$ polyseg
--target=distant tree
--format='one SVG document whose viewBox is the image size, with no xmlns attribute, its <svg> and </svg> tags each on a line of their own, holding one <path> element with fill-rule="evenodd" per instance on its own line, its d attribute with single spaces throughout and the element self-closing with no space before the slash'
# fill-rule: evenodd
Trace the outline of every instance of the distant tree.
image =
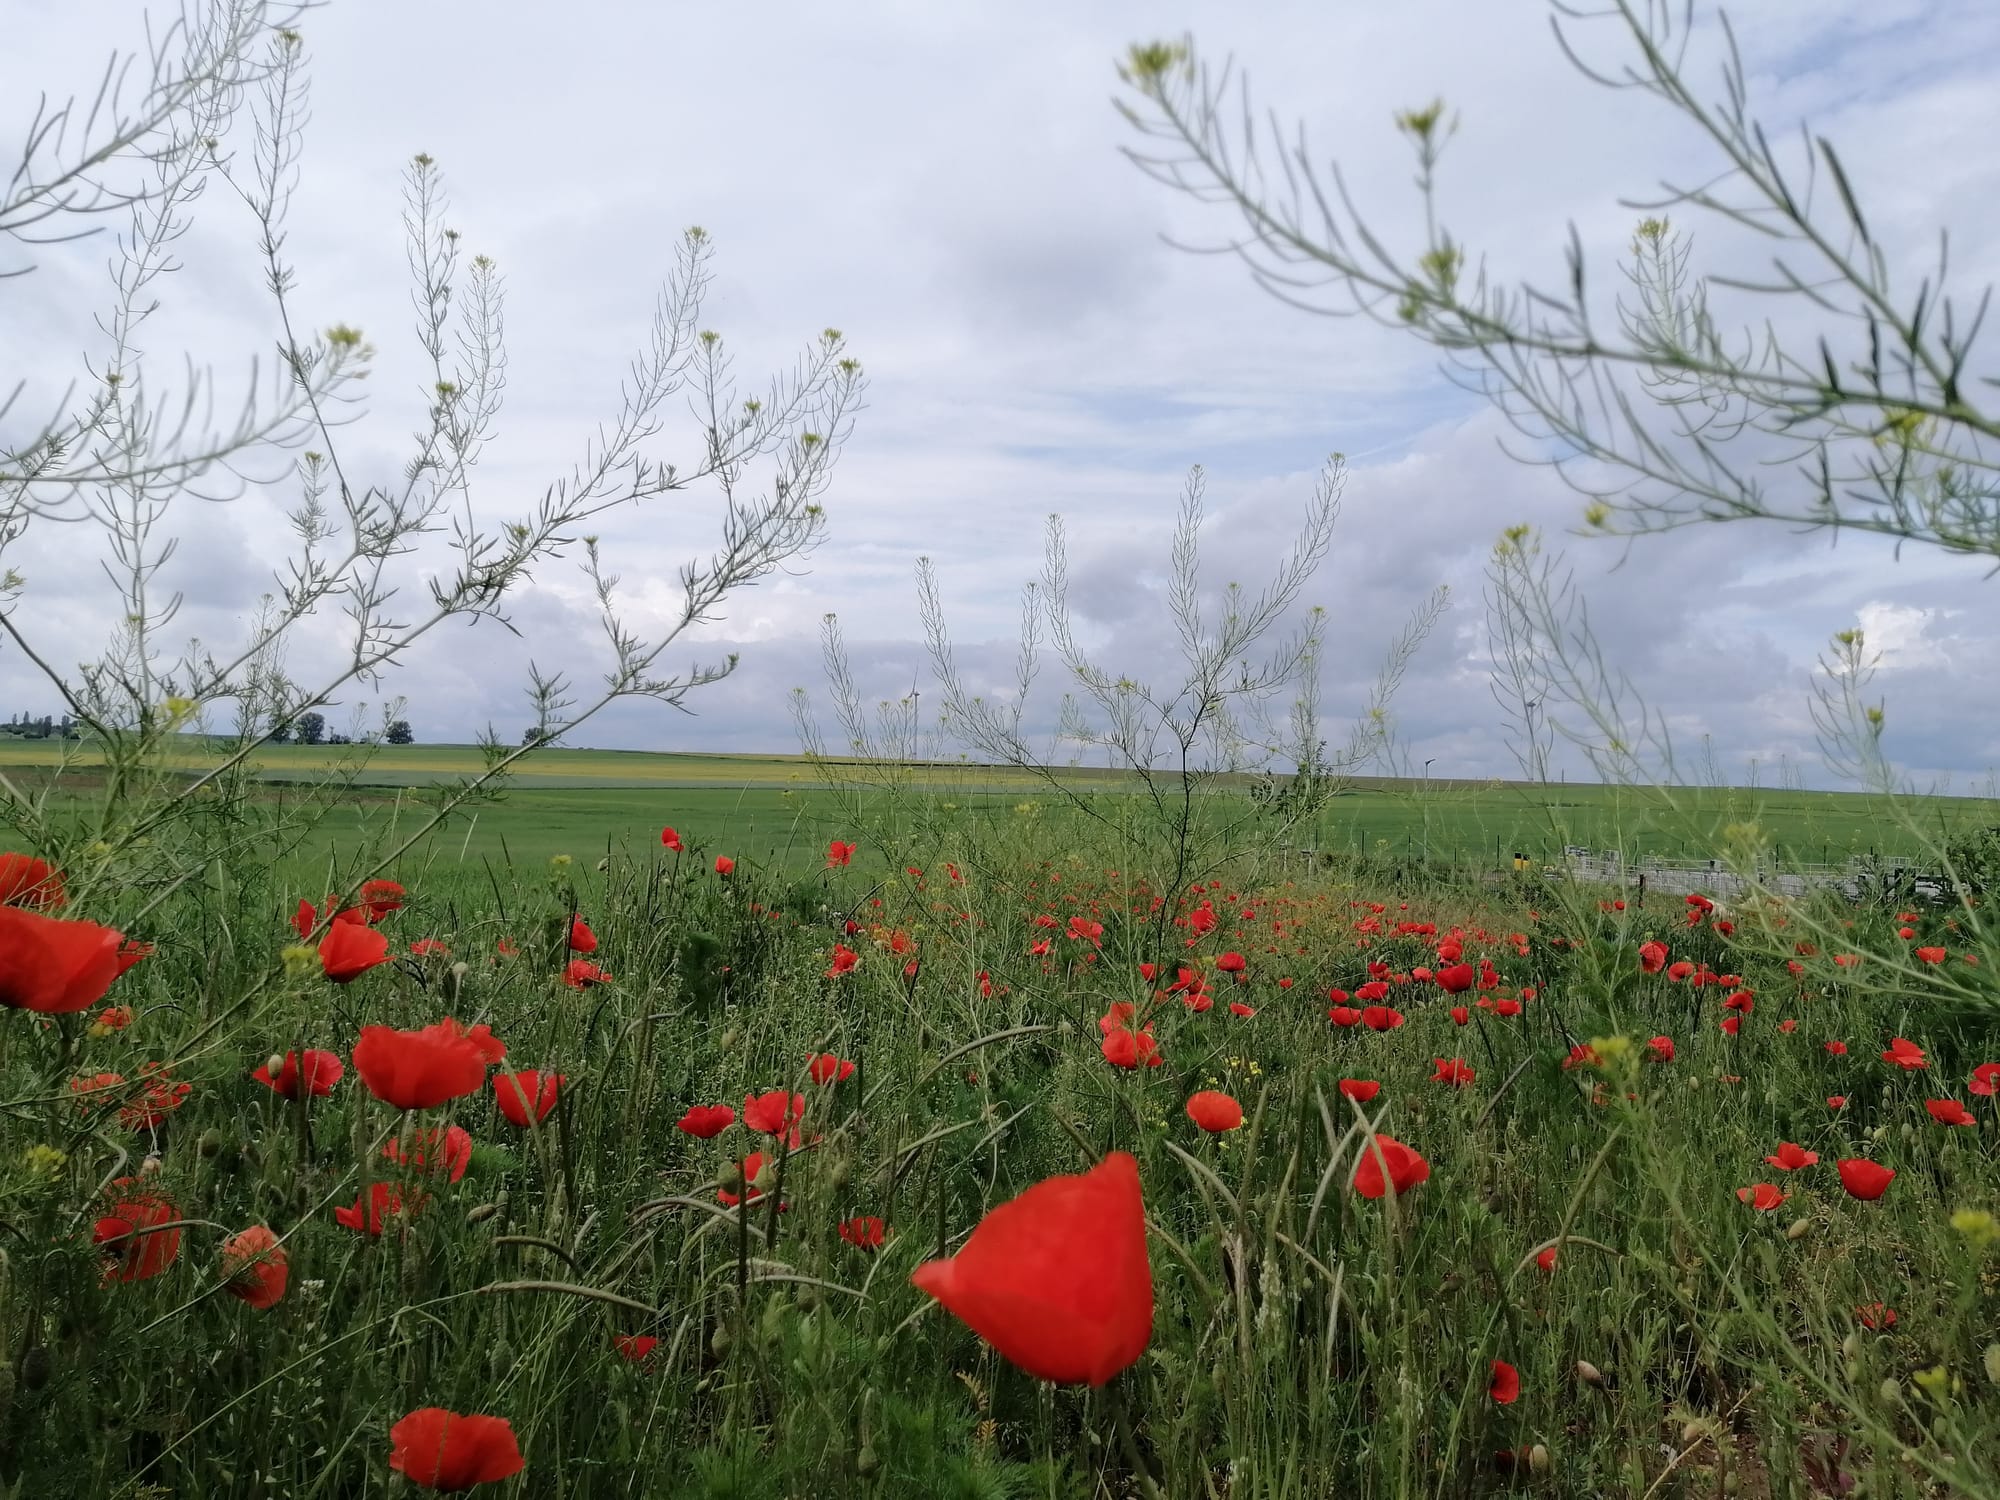
<svg viewBox="0 0 2000 1500">
<path fill-rule="evenodd" d="M 294 726 L 282 722 L 273 726 L 265 736 L 270 743 L 279 744 L 289 743 L 293 736 Z"/>
<path fill-rule="evenodd" d="M 327 739 L 324 716 L 314 710 L 300 716 L 296 722 L 295 729 L 297 740 L 300 744 L 313 745 L 318 744 Z M 339 743 L 344 741 L 335 739 L 327 742 Z"/>
<path fill-rule="evenodd" d="M 324 742 L 330 746 L 344 746 L 353 743 L 350 737 L 342 733 L 336 731 L 325 736 Z"/>
<path fill-rule="evenodd" d="M 384 735 L 385 742 L 392 745 L 407 745 L 413 743 L 413 734 L 409 720 L 400 718 L 390 721 Z"/>
</svg>

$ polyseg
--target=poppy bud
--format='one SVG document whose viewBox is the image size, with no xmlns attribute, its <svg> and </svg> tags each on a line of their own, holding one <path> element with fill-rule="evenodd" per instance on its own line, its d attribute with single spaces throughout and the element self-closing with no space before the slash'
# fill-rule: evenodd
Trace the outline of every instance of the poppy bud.
<svg viewBox="0 0 2000 1500">
<path fill-rule="evenodd" d="M 1916 1135 L 1914 1127 L 1906 1121 L 1901 1127 L 1902 1140 L 1907 1144 L 1915 1141 Z"/>
<path fill-rule="evenodd" d="M 1996 1385 L 2000 1385 L 2000 1343 L 1987 1345 L 1983 1352 L 1982 1361 L 1984 1370 L 1989 1380 Z"/>
<path fill-rule="evenodd" d="M 850 1159 L 843 1157 L 834 1161 L 828 1172 L 828 1179 L 832 1187 L 837 1190 L 846 1188 L 851 1178 L 852 1166 Z"/>
<path fill-rule="evenodd" d="M 265 1070 L 271 1077 L 276 1078 L 282 1073 L 285 1059 L 283 1055 L 274 1053 L 266 1061 Z"/>
<path fill-rule="evenodd" d="M 503 1339 L 495 1343 L 489 1351 L 487 1363 L 489 1377 L 496 1380 L 505 1379 L 512 1374 L 515 1361 L 512 1349 Z"/>
<path fill-rule="evenodd" d="M 155 1174 L 161 1171 L 163 1166 L 163 1159 L 158 1154 L 148 1154 L 140 1164 L 139 1171 L 141 1175 Z"/>
<path fill-rule="evenodd" d="M 38 1345 L 27 1350 L 21 1358 L 19 1376 L 21 1387 L 32 1393 L 41 1390 L 48 1382 L 52 1374 L 52 1359 L 46 1347 Z"/>
<path fill-rule="evenodd" d="M 1578 1378 L 1588 1385 L 1601 1388 L 1604 1384 L 1604 1376 L 1597 1366 L 1585 1360 L 1578 1360 L 1575 1367 Z"/>
<path fill-rule="evenodd" d="M 496 1202 L 487 1202 L 475 1206 L 466 1214 L 466 1222 L 470 1225 L 481 1223 L 496 1216 L 500 1210 L 500 1205 Z"/>
<path fill-rule="evenodd" d="M 1813 1227 L 1810 1218 L 1800 1217 L 1789 1225 L 1786 1232 L 1787 1241 L 1797 1241 L 1805 1237 Z"/>
<path fill-rule="evenodd" d="M 1902 1395 L 1900 1383 L 1893 1377 L 1886 1377 L 1878 1389 L 1878 1397 L 1884 1405 L 1897 1405 L 1901 1403 Z"/>
<path fill-rule="evenodd" d="M 1851 1360 L 1857 1359 L 1860 1347 L 1860 1339 L 1859 1330 L 1849 1332 L 1842 1342 L 1841 1349 L 1844 1358 Z"/>
<path fill-rule="evenodd" d="M 219 1131 L 212 1128 L 204 1131 L 198 1140 L 197 1147 L 199 1155 L 205 1159 L 213 1160 L 220 1154 L 223 1146 L 223 1139 Z"/>
<path fill-rule="evenodd" d="M 801 1284 L 796 1292 L 794 1300 L 797 1307 L 808 1314 L 818 1309 L 824 1300 L 823 1292 L 818 1287 L 808 1284 Z"/>
<path fill-rule="evenodd" d="M 741 1033 L 739 1029 L 732 1027 L 725 1030 L 720 1039 L 720 1046 L 723 1051 L 733 1051 L 741 1042 Z"/>
<path fill-rule="evenodd" d="M 773 1298 L 767 1305 L 759 1322 L 759 1341 L 767 1348 L 775 1345 L 782 1336 L 789 1305 L 783 1299 Z"/>
<path fill-rule="evenodd" d="M 727 1323 L 718 1323 L 711 1336 L 710 1349 L 714 1357 L 719 1360 L 726 1359 L 734 1345 L 734 1340 Z"/>
<path fill-rule="evenodd" d="M 1530 1472 L 1538 1475 L 1545 1474 L 1551 1469 L 1551 1456 L 1545 1444 L 1535 1443 L 1529 1450 L 1528 1456 Z"/>
<path fill-rule="evenodd" d="M 875 1474 L 880 1466 L 879 1459 L 872 1446 L 864 1446 L 857 1453 L 854 1463 L 854 1471 L 857 1477 L 865 1479 Z"/>
<path fill-rule="evenodd" d="M 595 868 L 600 873 L 608 871 L 610 864 L 609 857 L 599 859 Z"/>
<path fill-rule="evenodd" d="M 441 988 L 443 997 L 448 1001 L 456 1001 L 459 997 L 465 980 L 469 972 L 469 967 L 463 960 L 452 964 L 443 977 Z"/>
</svg>

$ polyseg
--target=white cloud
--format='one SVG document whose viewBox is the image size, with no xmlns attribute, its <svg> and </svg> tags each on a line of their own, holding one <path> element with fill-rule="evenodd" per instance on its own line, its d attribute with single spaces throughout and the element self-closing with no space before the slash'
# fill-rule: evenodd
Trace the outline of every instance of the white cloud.
<svg viewBox="0 0 2000 1500">
<path fill-rule="evenodd" d="M 1304 316 L 1260 293 L 1230 257 L 1191 257 L 1160 242 L 1224 237 L 1228 218 L 1152 185 L 1118 154 L 1135 140 L 1110 107 L 1113 58 L 1164 26 L 1149 3 L 944 7 L 876 0 L 831 7 L 673 7 L 577 0 L 556 27 L 524 0 L 491 0 L 472 27 L 453 8 L 337 2 L 307 18 L 314 107 L 289 241 L 307 322 L 359 324 L 382 349 L 366 421 L 341 435 L 361 479 L 393 480 L 422 406 L 399 229 L 401 164 L 420 149 L 442 161 L 467 247 L 497 256 L 509 285 L 510 388 L 478 494 L 496 519 L 530 504 L 609 411 L 680 228 L 699 221 L 717 237 L 718 277 L 706 319 L 732 338 L 746 376 L 777 365 L 827 323 L 843 327 L 872 376 L 870 398 L 827 500 L 833 532 L 809 568 L 742 595 L 679 654 L 692 661 L 741 647 L 743 667 L 687 718 L 632 705 L 588 736 L 605 743 L 790 748 L 784 691 L 815 682 L 819 618 L 841 614 L 871 695 L 901 694 L 923 658 L 909 568 L 919 552 L 937 559 L 964 648 L 1005 680 L 1020 584 L 1039 568 L 1042 516 L 1065 512 L 1094 630 L 1137 671 L 1160 667 L 1152 593 L 1186 466 L 1211 468 L 1213 577 L 1260 577 L 1330 448 L 1358 454 L 1334 557 L 1312 597 L 1333 611 L 1341 652 L 1329 669 L 1336 705 L 1354 708 L 1383 643 L 1431 585 L 1449 581 L 1459 597 L 1399 706 L 1414 753 L 1453 775 L 1505 771 L 1479 661 L 1479 570 L 1495 532 L 1516 520 L 1566 528 L 1579 503 L 1551 474 L 1504 458 L 1495 417 L 1440 379 L 1425 349 L 1391 329 Z M 1402 247 L 1422 231 L 1393 112 L 1441 94 L 1465 121 L 1442 171 L 1447 223 L 1504 276 L 1559 282 L 1568 220 L 1594 256 L 1617 253 L 1656 179 L 1694 180 L 1710 160 L 1660 106 L 1582 80 L 1549 41 L 1537 8 L 1432 0 L 1354 7 L 1189 0 L 1171 24 L 1250 68 L 1259 100 L 1306 123 L 1318 158 L 1338 159 L 1374 225 Z M 2000 754 L 1999 663 L 1976 566 L 1730 526 L 1574 556 L 1604 639 L 1655 701 L 1733 758 L 1811 755 L 1800 695 L 1819 644 L 1859 616 L 1907 692 L 1953 668 L 1959 707 L 1902 752 L 1922 766 L 1980 772 Z M 1801 113 L 1837 142 L 1899 275 L 1929 264 L 1937 224 L 1952 224 L 1955 285 L 1976 288 L 2000 268 L 2000 12 L 1981 0 L 1760 0 L 1735 15 L 1760 105 L 1788 151 Z M 593 675 L 604 657 L 579 574 L 541 575 L 516 610 L 527 645 L 488 627 L 426 643 L 384 689 L 408 694 L 433 739 L 520 720 L 520 657 Z M 205 201 L 147 345 L 167 369 L 189 348 L 234 390 L 241 361 L 274 337 L 243 214 L 218 191 Z M 26 381 L 22 413 L 46 409 L 86 367 L 109 242 L 46 247 L 34 277 L 0 283 L 0 392 Z M 161 580 L 187 594 L 180 632 L 239 639 L 284 537 L 280 487 L 175 517 L 187 540 Z M 0 101 L 93 82 L 105 37 L 136 33 L 130 0 L 33 0 L 11 19 Z M 73 661 L 106 635 L 117 607 L 81 531 L 35 528 L 3 558 L 30 576 L 21 619 Z M 641 635 L 675 617 L 674 569 L 711 543 L 712 497 L 670 496 L 600 527 Z M 53 706 L 18 656 L 0 650 L 0 708 Z M 326 618 L 294 647 L 295 668 L 338 658 L 338 619 Z M 1702 259 L 1762 269 L 1728 234 L 1701 227 Z M 1703 29 L 1690 74 L 1713 97 L 1714 31 Z M 437 555 L 409 559 L 412 590 Z M 685 423 L 661 451 L 687 452 Z"/>
</svg>

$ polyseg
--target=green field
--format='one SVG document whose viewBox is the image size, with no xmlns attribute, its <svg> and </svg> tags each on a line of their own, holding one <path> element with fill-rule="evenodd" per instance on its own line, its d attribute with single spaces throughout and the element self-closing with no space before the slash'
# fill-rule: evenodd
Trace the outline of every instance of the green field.
<svg viewBox="0 0 2000 1500">
<path fill-rule="evenodd" d="M 1902 820 L 1886 816 L 1878 800 L 1861 794 L 1742 788 L 1684 788 L 1667 808 L 1657 794 L 1601 785 L 1360 779 L 1334 799 L 1315 827 L 1298 831 L 1299 847 L 1423 857 L 1471 868 L 1496 868 L 1518 852 L 1538 861 L 1555 860 L 1565 844 L 1622 851 L 1627 857 L 1706 858 L 1728 825 L 1756 823 L 1787 864 L 1838 865 L 1855 856 L 1913 857 L 1922 851 L 1912 820 L 1935 839 L 2000 822 L 2000 804 L 1977 798 L 1912 798 Z M 814 859 L 828 837 L 856 831 L 844 826 L 852 800 L 831 794 L 819 771 L 803 756 L 550 749 L 527 760 L 501 798 L 457 814 L 429 852 L 432 861 L 542 861 L 560 853 L 583 859 L 653 843 L 669 823 L 705 845 L 765 863 Z M 433 792 L 481 769 L 473 746 L 424 745 L 370 749 L 267 745 L 250 762 L 278 803 L 300 794 L 290 789 L 339 773 L 352 776 L 351 788 L 312 843 L 316 854 L 349 848 L 382 831 L 428 815 Z M 949 812 L 1003 819 L 1032 804 L 1051 811 L 1046 782 L 1014 769 L 938 762 L 907 772 L 907 793 Z M 0 773 L 45 777 L 58 771 L 79 800 L 89 797 L 96 757 L 89 747 L 0 740 Z M 1077 767 L 1060 771 L 1065 784 L 1089 799 L 1124 798 L 1137 788 L 1128 773 Z M 168 763 L 195 772 L 214 762 L 210 752 L 195 744 Z M 827 770 L 854 791 L 866 787 L 865 769 L 836 762 Z M 1215 795 L 1241 795 L 1247 778 L 1229 778 Z M 872 813 L 887 812 L 887 798 L 863 792 Z"/>
</svg>

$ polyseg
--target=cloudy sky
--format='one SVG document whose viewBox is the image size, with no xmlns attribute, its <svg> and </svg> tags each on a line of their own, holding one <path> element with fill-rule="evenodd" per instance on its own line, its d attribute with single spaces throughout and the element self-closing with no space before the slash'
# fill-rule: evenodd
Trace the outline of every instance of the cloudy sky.
<svg viewBox="0 0 2000 1500">
<path fill-rule="evenodd" d="M 805 564 L 736 598 L 670 664 L 741 651 L 740 670 L 680 714 L 642 703 L 613 707 L 576 737 L 583 744 L 795 751 L 787 695 L 803 685 L 825 706 L 816 631 L 838 613 L 865 697 L 895 698 L 927 680 L 911 568 L 921 553 L 938 564 L 961 660 L 980 687 L 1006 682 L 1022 583 L 1039 568 L 1042 517 L 1067 517 L 1083 635 L 1112 670 L 1161 681 L 1174 670 L 1161 593 L 1174 507 L 1190 464 L 1208 472 L 1205 580 L 1259 582 L 1289 537 L 1327 452 L 1352 465 L 1332 555 L 1307 596 L 1329 610 L 1328 708 L 1351 713 L 1403 617 L 1439 582 L 1457 596 L 1395 704 L 1408 754 L 1442 776 L 1510 773 L 1487 686 L 1480 571 L 1497 532 L 1516 521 L 1571 529 L 1583 503 L 1554 476 L 1503 455 L 1501 418 L 1444 378 L 1423 345 L 1360 321 L 1317 318 L 1274 302 L 1229 256 L 1192 256 L 1163 242 L 1226 237 L 1229 218 L 1153 183 L 1126 160 L 1113 63 L 1132 40 L 1189 32 L 1207 56 L 1235 55 L 1264 104 L 1305 125 L 1319 157 L 1339 161 L 1375 229 L 1414 249 L 1422 227 L 1393 113 L 1442 95 L 1463 119 L 1440 184 L 1448 224 L 1502 276 L 1560 285 L 1566 224 L 1573 220 L 1605 284 L 1638 215 L 1617 200 L 1708 175 L 1715 159 L 1659 105 L 1582 79 L 1549 37 L 1546 0 L 1271 3 L 938 4 L 861 0 L 830 6 L 495 0 L 477 7 L 337 0 L 306 19 L 313 106 L 287 246 L 306 323 L 358 325 L 380 351 L 358 419 L 339 434 L 350 475 L 392 483 L 424 409 L 399 217 L 403 164 L 420 150 L 442 163 L 464 245 L 497 259 L 508 286 L 508 394 L 474 492 L 493 521 L 524 512 L 609 416 L 682 227 L 704 225 L 718 248 L 704 324 L 727 336 L 751 385 L 832 324 L 869 371 L 868 397 L 827 497 L 830 538 Z M 1813 659 L 1830 633 L 1861 623 L 1881 651 L 1895 757 L 1919 777 L 1973 790 L 2000 761 L 2000 624 L 1980 568 L 1951 558 L 1736 525 L 1641 542 L 1569 544 L 1601 640 L 1689 745 L 1706 735 L 1733 780 L 1786 759 L 1819 781 L 1806 698 Z M 1969 305 L 2000 265 L 2000 11 L 1985 0 L 1754 0 L 1736 18 L 1758 111 L 1780 136 L 1804 119 L 1835 140 L 1908 289 L 1951 225 L 1953 284 Z M 573 561 L 542 570 L 514 607 L 520 640 L 488 624 L 427 639 L 387 680 L 425 740 L 464 740 L 484 724 L 519 733 L 527 656 L 588 682 L 605 660 L 590 592 Z M 245 211 L 217 190 L 201 202 L 144 342 L 158 383 L 171 385 L 185 356 L 215 368 L 225 401 L 276 335 Z M 26 382 L 0 440 L 57 407 L 100 349 L 111 232 L 38 252 L 33 275 L 0 282 L 0 394 Z M 174 514 L 183 543 L 159 580 L 187 597 L 172 636 L 237 641 L 284 550 L 281 484 Z M 110 41 L 143 37 L 137 0 L 15 0 L 0 72 L 0 129 L 25 131 L 32 94 L 93 88 Z M 119 611 L 89 527 L 34 524 L 0 556 L 28 579 L 15 618 L 58 664 L 91 655 Z M 600 522 L 640 634 L 667 619 L 676 565 L 713 544 L 711 498 L 669 495 Z M 0 714 L 60 707 L 17 650 L 0 646 Z M 301 679 L 340 654 L 339 620 L 307 624 L 289 659 Z M 1726 236 L 1697 223 L 1697 264 L 1755 270 Z M 653 451 L 684 466 L 697 453 L 694 423 L 677 415 Z M 1689 74 L 1713 98 L 1716 35 L 1697 34 Z M 419 551 L 401 579 L 415 593 L 436 556 Z M 368 710 L 378 694 L 347 691 L 333 716 Z M 1053 724 L 1053 691 L 1031 718 Z"/>
</svg>

